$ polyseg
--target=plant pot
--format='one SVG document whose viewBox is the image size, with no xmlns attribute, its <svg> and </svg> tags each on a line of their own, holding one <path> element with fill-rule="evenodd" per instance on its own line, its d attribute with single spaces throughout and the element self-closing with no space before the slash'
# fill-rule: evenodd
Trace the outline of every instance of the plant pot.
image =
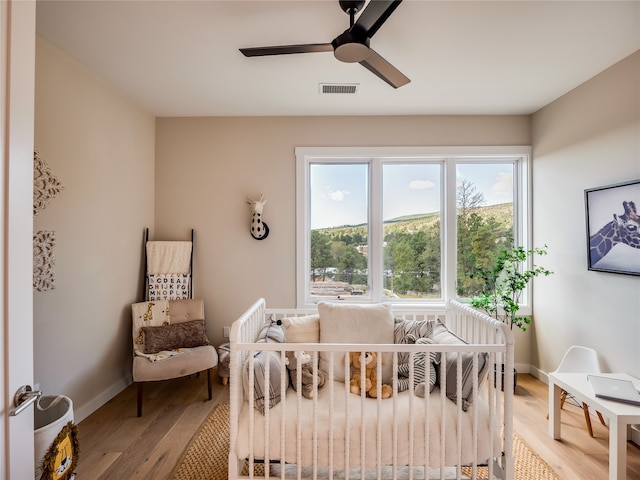
<svg viewBox="0 0 640 480">
<path fill-rule="evenodd" d="M 494 385 L 497 385 L 497 372 L 500 371 L 501 373 L 501 390 L 504 391 L 505 381 L 504 372 L 504 368 L 505 368 L 504 364 L 494 364 Z M 513 367 L 513 384 L 514 394 L 516 389 L 517 383 L 517 370 Z"/>
</svg>

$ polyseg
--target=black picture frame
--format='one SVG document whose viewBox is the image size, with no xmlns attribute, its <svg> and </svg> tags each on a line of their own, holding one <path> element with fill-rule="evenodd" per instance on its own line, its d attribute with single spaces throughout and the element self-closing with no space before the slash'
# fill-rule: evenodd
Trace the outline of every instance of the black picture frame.
<svg viewBox="0 0 640 480">
<path fill-rule="evenodd" d="M 586 231 L 587 235 L 587 258 L 589 270 L 630 275 L 640 275 L 640 217 L 636 206 L 640 204 L 640 179 L 622 183 L 587 189 L 585 191 Z"/>
</svg>

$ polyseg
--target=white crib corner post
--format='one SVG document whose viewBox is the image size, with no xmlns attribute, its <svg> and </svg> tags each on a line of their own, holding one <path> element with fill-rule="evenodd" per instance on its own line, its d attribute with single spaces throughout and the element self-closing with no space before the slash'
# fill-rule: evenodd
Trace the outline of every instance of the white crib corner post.
<svg viewBox="0 0 640 480">
<path fill-rule="evenodd" d="M 231 480 L 236 480 L 238 477 L 238 460 L 237 455 L 236 455 L 232 452 L 230 452 L 228 458 L 228 479 Z"/>
<path fill-rule="evenodd" d="M 509 456 L 511 457 L 505 458 L 505 476 L 507 480 L 514 479 L 515 477 L 515 460 L 513 456 L 513 455 Z"/>
<path fill-rule="evenodd" d="M 238 381 L 240 372 L 237 344 L 239 333 L 239 323 L 235 321 L 231 328 L 230 343 L 230 378 L 234 380 L 230 384 L 230 449 L 228 459 L 228 476 L 229 480 L 235 480 L 238 476 L 238 459 L 235 450 L 235 444 L 237 436 L 237 425 L 238 423 L 240 394 L 238 389 L 241 388 Z"/>
<path fill-rule="evenodd" d="M 505 480 L 510 480 L 515 478 L 515 462 L 513 452 L 513 421 L 514 399 L 514 380 L 512 375 L 505 375 L 504 394 L 504 439 L 505 443 L 504 448 L 504 455 L 502 460 Z M 515 341 L 512 330 L 505 324 L 500 325 L 503 332 L 506 349 L 505 373 L 513 371 L 514 367 Z"/>
</svg>

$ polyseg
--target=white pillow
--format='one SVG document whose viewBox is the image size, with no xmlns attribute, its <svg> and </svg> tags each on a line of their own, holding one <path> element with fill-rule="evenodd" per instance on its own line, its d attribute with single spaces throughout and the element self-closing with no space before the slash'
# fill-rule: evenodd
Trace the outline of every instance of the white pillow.
<svg viewBox="0 0 640 480">
<path fill-rule="evenodd" d="M 319 314 L 306 315 L 308 316 L 290 317 L 282 318 L 282 323 L 285 335 L 285 341 L 288 343 L 320 343 L 320 331 Z"/>
<path fill-rule="evenodd" d="M 343 304 L 320 302 L 318 304 L 321 343 L 388 344 L 394 344 L 394 319 L 390 303 L 378 304 Z M 392 352 L 383 353 L 382 383 L 390 384 L 393 375 Z M 344 352 L 335 352 L 333 369 L 335 381 L 344 381 Z M 320 368 L 329 373 L 330 352 L 320 352 Z"/>
</svg>

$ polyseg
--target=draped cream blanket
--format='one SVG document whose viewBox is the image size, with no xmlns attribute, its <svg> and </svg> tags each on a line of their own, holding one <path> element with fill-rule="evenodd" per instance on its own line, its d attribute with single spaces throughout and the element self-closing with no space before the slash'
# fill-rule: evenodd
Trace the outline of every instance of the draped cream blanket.
<svg viewBox="0 0 640 480">
<path fill-rule="evenodd" d="M 147 274 L 162 273 L 169 274 L 190 273 L 190 264 L 191 258 L 192 242 L 188 241 L 148 241 L 146 244 L 147 260 Z"/>
<path fill-rule="evenodd" d="M 327 467 L 332 456 L 334 469 L 345 469 L 347 451 L 349 452 L 348 467 L 361 467 L 361 454 L 364 453 L 364 467 L 370 468 L 376 467 L 376 454 L 380 452 L 381 465 L 425 465 L 425 447 L 428 452 L 428 466 L 432 468 L 469 464 L 476 458 L 480 463 L 501 453 L 497 418 L 489 419 L 489 408 L 485 401 L 478 398 L 466 412 L 459 411 L 457 405 L 446 397 L 442 398 L 440 390 L 436 388 L 430 396 L 428 406 L 423 398 L 417 397 L 407 391 L 389 399 L 381 400 L 366 398 L 363 406 L 361 397 L 349 393 L 345 396 L 343 382 L 334 382 L 333 416 L 330 418 L 331 388 L 327 385 L 319 391 L 317 405 L 311 400 L 302 398 L 298 401 L 295 390 L 288 389 L 285 400 L 269 410 L 269 460 L 283 459 L 288 463 L 306 466 L 314 465 L 314 448 L 317 449 L 317 467 Z M 246 400 L 239 414 L 239 428 L 236 446 L 238 458 L 249 458 L 252 444 L 254 458 L 263 459 L 265 455 L 264 432 L 267 417 L 251 410 Z M 333 445 L 330 449 L 330 424 L 334 424 Z M 281 415 L 285 413 L 284 439 L 281 433 Z M 254 419 L 253 433 L 249 431 L 250 414 Z M 364 447 L 361 442 L 363 419 L 365 424 Z M 473 438 L 477 438 L 477 457 L 474 453 Z M 413 440 L 409 433 L 413 428 Z M 394 442 L 394 431 L 398 435 Z M 349 437 L 347 448 L 347 429 Z M 313 440 L 317 432 L 317 441 Z"/>
</svg>

